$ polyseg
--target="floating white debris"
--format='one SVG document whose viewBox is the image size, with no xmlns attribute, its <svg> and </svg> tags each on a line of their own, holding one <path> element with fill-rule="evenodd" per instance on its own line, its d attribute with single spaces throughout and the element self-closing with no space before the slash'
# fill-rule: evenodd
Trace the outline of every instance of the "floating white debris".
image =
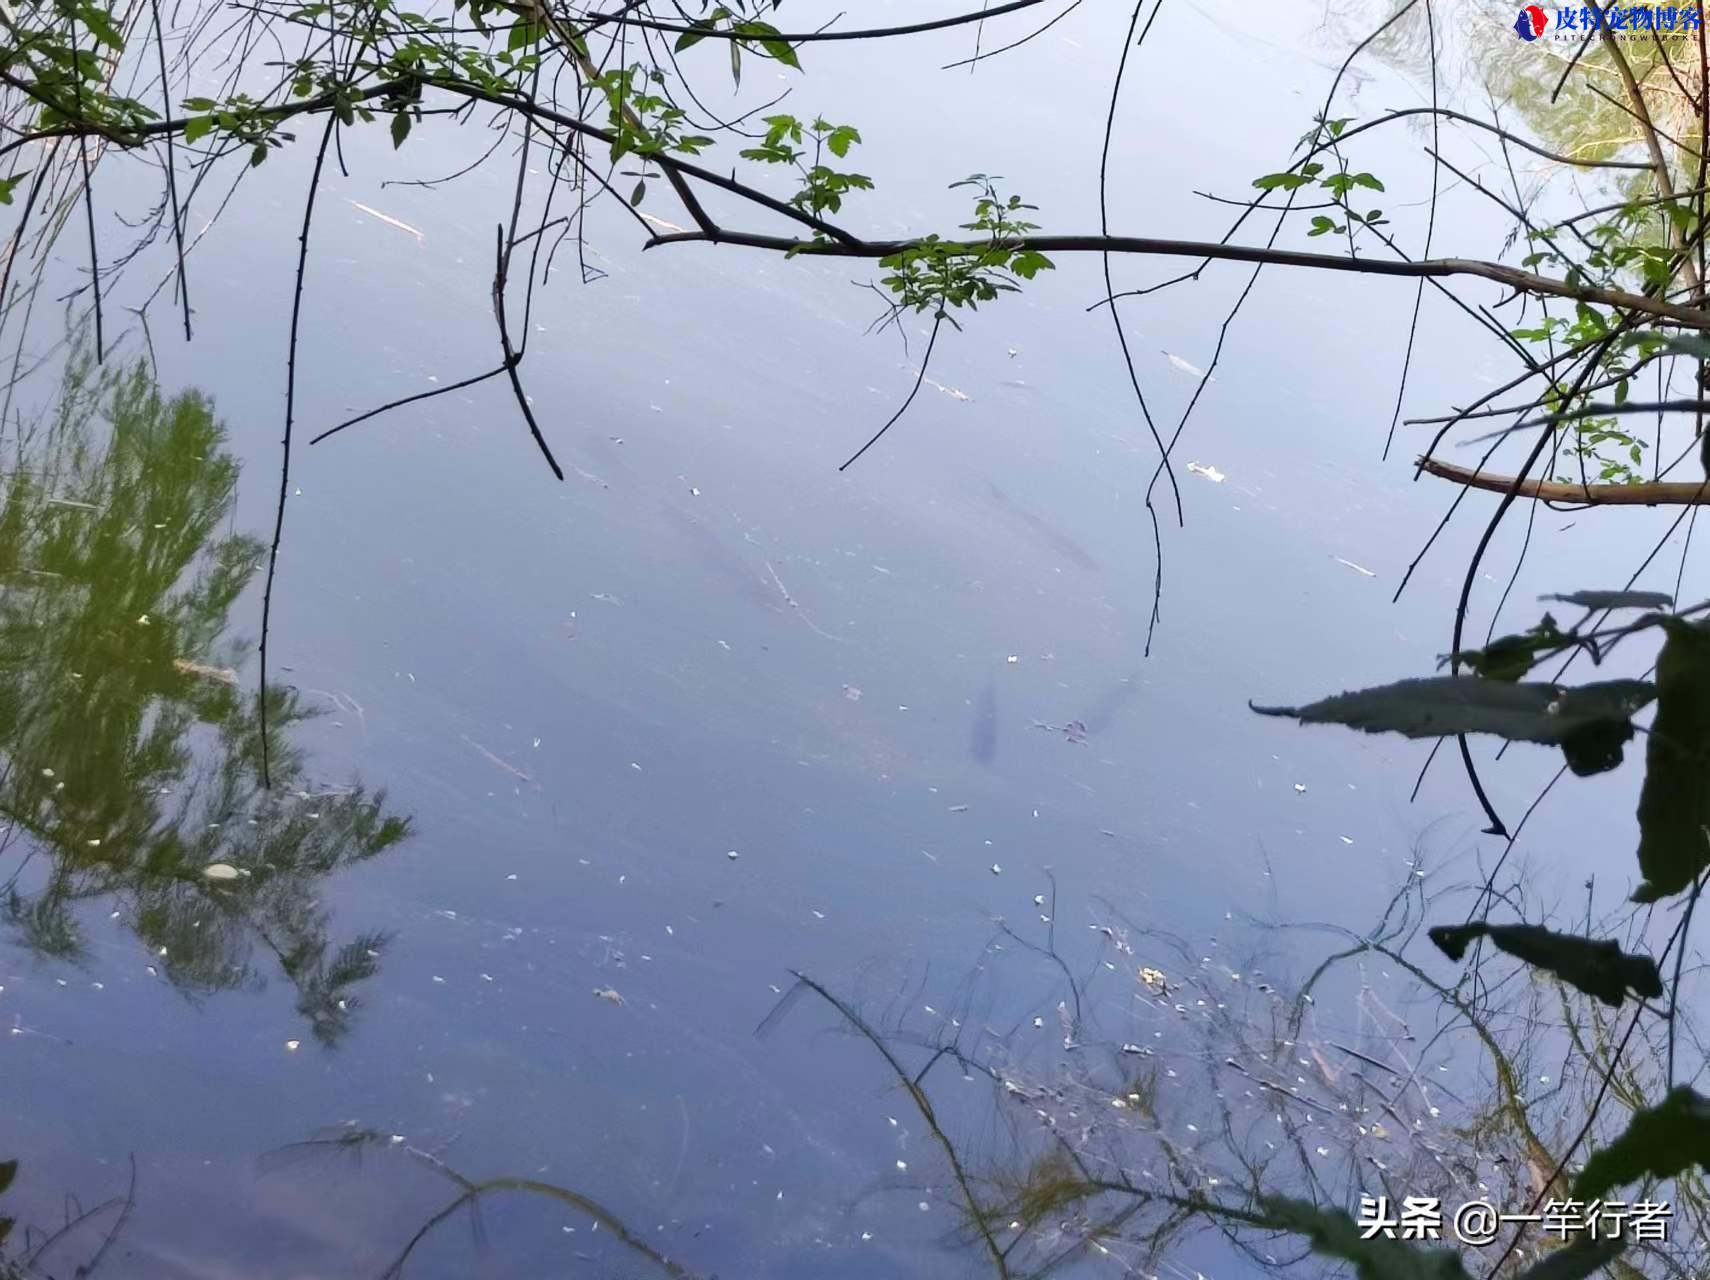
<svg viewBox="0 0 1710 1280">
<path fill-rule="evenodd" d="M 1012 655 L 1007 655 L 1006 662 L 1009 664 L 1018 664 L 1020 660 L 1019 655 Z"/>
<path fill-rule="evenodd" d="M 300 1041 L 295 1039 L 285 1041 L 285 1047 L 288 1052 L 296 1052 L 300 1047 Z"/>
<path fill-rule="evenodd" d="M 861 688 L 846 684 L 842 687 L 846 699 L 852 702 L 858 702 L 863 697 Z"/>
<path fill-rule="evenodd" d="M 1045 905 L 1045 897 L 1042 895 L 1034 895 L 1033 902 L 1036 907 L 1041 907 Z"/>
<path fill-rule="evenodd" d="M 1223 483 L 1227 476 L 1213 465 L 1189 461 L 1186 469 L 1191 473 L 1201 476 L 1214 483 Z"/>
<path fill-rule="evenodd" d="M 908 1167 L 906 1161 L 899 1159 L 895 1161 L 896 1168 L 900 1171 L 906 1171 Z"/>
<path fill-rule="evenodd" d="M 232 881 L 241 878 L 241 872 L 235 867 L 227 863 L 218 862 L 209 864 L 203 868 L 202 874 L 205 879 L 220 882 Z"/>
<path fill-rule="evenodd" d="M 1206 377 L 1205 372 L 1186 360 L 1161 348 L 1161 353 L 1165 355 L 1169 363 L 1178 370 L 1194 377 Z"/>
<path fill-rule="evenodd" d="M 739 853 L 736 849 L 727 850 L 726 857 L 730 860 L 735 860 L 739 858 Z"/>
<path fill-rule="evenodd" d="M 969 807 L 966 803 L 949 806 L 949 812 L 954 813 L 960 813 L 968 811 Z"/>
<path fill-rule="evenodd" d="M 446 980 L 441 976 L 436 975 L 432 975 L 432 983 L 444 985 Z"/>
<path fill-rule="evenodd" d="M 1044 1021 L 1042 1017 L 1036 1016 L 1033 1021 L 1033 1025 L 1035 1029 L 1043 1029 L 1044 1025 Z"/>
<path fill-rule="evenodd" d="M 180 673 L 196 676 L 236 688 L 240 682 L 238 674 L 234 669 L 227 667 L 217 667 L 180 658 L 173 660 L 172 665 Z"/>
<path fill-rule="evenodd" d="M 1355 571 L 1360 574 L 1367 577 L 1377 577 L 1374 572 L 1358 564 L 1338 556 L 1332 555 L 1332 560 Z"/>
<path fill-rule="evenodd" d="M 55 771 L 51 768 L 44 767 L 41 771 L 41 776 L 47 778 L 51 778 L 55 777 Z"/>
<path fill-rule="evenodd" d="M 421 231 L 401 221 L 347 197 L 347 202 L 358 210 L 371 216 L 383 223 L 414 237 L 420 247 L 425 244 L 425 236 Z"/>
<path fill-rule="evenodd" d="M 993 876 L 1002 874 L 1002 869 L 999 864 L 993 863 L 990 869 Z"/>
<path fill-rule="evenodd" d="M 614 988 L 606 988 L 594 989 L 593 994 L 598 999 L 621 1006 L 625 1004 L 624 998 Z"/>
<path fill-rule="evenodd" d="M 1303 784 L 1298 783 L 1293 784 L 1293 788 L 1296 793 L 1304 794 L 1307 790 L 1307 787 Z"/>
</svg>

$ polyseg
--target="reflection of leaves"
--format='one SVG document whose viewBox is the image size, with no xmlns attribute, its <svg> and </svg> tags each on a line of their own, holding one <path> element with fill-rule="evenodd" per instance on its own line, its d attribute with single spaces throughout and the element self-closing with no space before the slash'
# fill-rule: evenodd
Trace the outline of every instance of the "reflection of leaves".
<svg viewBox="0 0 1710 1280">
<path fill-rule="evenodd" d="M 1561 746 L 1569 764 L 1578 774 L 1598 773 L 1619 763 L 1621 746 L 1634 734 L 1628 717 L 1655 697 L 1654 687 L 1645 681 L 1614 680 L 1570 688 L 1541 682 L 1519 683 L 1475 677 L 1450 676 L 1410 679 L 1366 690 L 1339 694 L 1303 707 L 1251 707 L 1259 714 L 1296 717 L 1304 723 L 1336 723 L 1367 732 L 1395 732 L 1416 738 L 1483 732 L 1511 740 Z"/>
<path fill-rule="evenodd" d="M 1264 1197 L 1261 1202 L 1267 1216 L 1276 1227 L 1308 1237 L 1314 1252 L 1352 1263 L 1358 1280 L 1462 1280 L 1467 1275 L 1456 1254 L 1446 1249 L 1423 1247 L 1380 1235 L 1363 1240 L 1360 1227 L 1348 1214 L 1339 1210 L 1319 1208 L 1307 1202 L 1281 1197 Z"/>
<path fill-rule="evenodd" d="M 1476 675 L 1489 679 L 1513 682 L 1521 680 L 1533 666 L 1539 653 L 1554 651 L 1563 644 L 1563 637 L 1552 617 L 1546 613 L 1538 624 L 1524 633 L 1502 637 L 1479 649 L 1456 652 L 1452 659 L 1467 667 Z"/>
<path fill-rule="evenodd" d="M 1664 988 L 1655 962 L 1649 956 L 1626 954 L 1613 939 L 1598 940 L 1555 932 L 1537 925 L 1494 925 L 1473 923 L 1455 926 L 1438 926 L 1429 931 L 1430 940 L 1451 959 L 1461 961 L 1469 944 L 1478 936 L 1487 936 L 1501 950 L 1536 968 L 1551 972 L 1570 985 L 1613 1007 L 1620 1006 L 1628 989 L 1645 998 L 1661 998 Z"/>
<path fill-rule="evenodd" d="M 1635 1113 L 1625 1132 L 1606 1147 L 1590 1156 L 1574 1184 L 1573 1195 L 1589 1202 L 1602 1197 L 1608 1192 L 1644 1177 L 1670 1178 L 1695 1165 L 1710 1167 L 1710 1100 L 1684 1086 L 1673 1089 L 1658 1106 Z"/>
<path fill-rule="evenodd" d="M 1647 743 L 1647 769 L 1638 809 L 1640 832 L 1638 859 L 1644 882 L 1633 895 L 1635 901 L 1650 902 L 1685 889 L 1710 862 L 1710 837 L 1704 829 L 1710 824 L 1710 632 L 1702 626 L 1670 618 L 1663 622 L 1666 638 L 1657 663 L 1657 708 Z"/>
<path fill-rule="evenodd" d="M 1674 598 L 1667 593 L 1639 590 L 1581 590 L 1575 592 L 1551 595 L 1543 598 L 1576 605 L 1595 610 L 1623 608 L 1664 609 L 1672 607 Z"/>
<path fill-rule="evenodd" d="M 318 900 L 323 876 L 392 848 L 408 834 L 408 820 L 386 813 L 383 792 L 311 786 L 302 754 L 280 732 L 310 716 L 293 691 L 274 685 L 264 693 L 275 738 L 273 793 L 260 786 L 256 697 L 232 686 L 224 669 L 241 665 L 248 646 L 227 638 L 230 609 L 254 576 L 263 550 L 257 540 L 228 532 L 239 471 L 209 401 L 195 392 L 164 398 L 143 366 L 98 368 L 87 351 L 73 347 L 55 408 L 32 430 L 21 431 L 0 481 L 0 814 L 46 855 L 0 887 L 0 917 L 37 953 L 71 960 L 80 954 L 79 903 L 110 896 L 169 981 L 190 997 L 262 982 L 251 958 L 257 948 L 272 954 L 320 1039 L 331 1042 L 348 1024 L 352 987 L 374 972 L 372 937 L 337 948 Z M 243 879 L 217 884 L 202 873 L 212 863 L 243 871 Z"/>
<path fill-rule="evenodd" d="M 14 1159 L 0 1163 L 0 1193 L 4 1193 L 9 1188 L 15 1177 L 18 1167 L 18 1161 Z"/>
</svg>

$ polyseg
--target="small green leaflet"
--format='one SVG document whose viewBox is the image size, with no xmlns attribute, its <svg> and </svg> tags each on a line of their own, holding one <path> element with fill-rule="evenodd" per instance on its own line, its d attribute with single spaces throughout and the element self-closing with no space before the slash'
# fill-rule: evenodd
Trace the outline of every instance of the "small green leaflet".
<svg viewBox="0 0 1710 1280">
<path fill-rule="evenodd" d="M 407 111 L 400 111 L 394 115 L 390 128 L 394 149 L 400 148 L 410 132 L 412 125 L 411 117 Z"/>
<path fill-rule="evenodd" d="M 14 191 L 16 187 L 31 171 L 27 170 L 0 181 L 0 204 L 9 205 L 13 203 Z"/>
</svg>

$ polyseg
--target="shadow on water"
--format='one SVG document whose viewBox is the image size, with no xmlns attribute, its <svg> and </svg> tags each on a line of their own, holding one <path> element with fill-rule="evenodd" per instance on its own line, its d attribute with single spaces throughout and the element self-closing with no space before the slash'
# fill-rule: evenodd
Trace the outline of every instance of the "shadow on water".
<svg viewBox="0 0 1710 1280">
<path fill-rule="evenodd" d="M 996 694 L 994 680 L 988 675 L 982 687 L 976 706 L 970 737 L 970 752 L 973 758 L 982 765 L 990 766 L 996 758 L 998 739 Z"/>
<path fill-rule="evenodd" d="M 804 1036 L 871 1066 L 874 1096 L 889 1113 L 896 1172 L 848 1174 L 848 1202 L 873 1229 L 820 1239 L 827 1275 L 947 1274 L 948 1258 L 923 1271 L 922 1245 L 959 1258 L 957 1271 L 1009 1279 L 1083 1273 L 1182 1279 L 1232 1273 L 1318 1275 L 1344 1261 L 1364 1280 L 1461 1280 L 1480 1273 L 1477 1250 L 1452 1250 L 1460 1206 L 1479 1202 L 1506 1216 L 1490 1228 L 1484 1260 L 1511 1246 L 1513 1266 L 1491 1271 L 1539 1280 L 1582 1280 L 1607 1266 L 1619 1278 L 1704 1275 L 1710 1192 L 1699 1170 L 1629 1186 L 1624 1200 L 1573 1201 L 1571 1153 L 1597 1097 L 1612 1100 L 1597 1134 L 1619 1131 L 1642 1105 L 1661 1058 L 1653 1036 L 1629 1054 L 1614 1011 L 1560 983 L 1526 981 L 1525 967 L 1489 963 L 1456 981 L 1434 979 L 1421 938 L 1428 913 L 1449 915 L 1475 884 L 1442 885 L 1414 869 L 1365 933 L 1316 922 L 1252 922 L 1246 950 L 1216 937 L 1192 940 L 1128 920 L 1116 906 L 1094 901 L 1092 927 L 1059 935 L 1055 884 L 1035 925 L 998 924 L 977 965 L 941 1001 L 911 980 L 894 999 L 847 996 L 801 972 L 754 1034 Z M 480 1246 L 506 1253 L 520 1241 L 487 1239 L 480 1206 L 517 1195 L 553 1205 L 596 1233 L 587 1247 L 679 1279 L 701 1274 L 652 1235 L 583 1193 L 536 1177 L 469 1177 L 439 1153 L 353 1125 L 265 1157 L 267 1168 L 373 1152 L 451 1191 L 400 1244 L 386 1277 L 414 1261 L 431 1270 L 429 1241 L 460 1219 Z M 1369 1195 L 1440 1210 L 1412 1209 L 1418 1234 L 1371 1238 L 1345 1209 Z M 1293 979 L 1283 976 L 1300 930 L 1338 934 L 1341 945 Z M 1543 1204 L 1561 1205 L 1558 1227 L 1517 1234 Z M 1525 906 L 1522 874 L 1504 891 Z"/>
<path fill-rule="evenodd" d="M 12 856 L 0 888 L 0 918 L 36 953 L 77 964 L 88 954 L 88 922 L 98 905 L 147 947 L 153 969 L 189 998 L 261 984 L 272 967 L 296 988 L 298 1010 L 320 1042 L 333 1044 L 350 1026 L 358 984 L 375 973 L 387 939 L 374 933 L 335 942 L 321 896 L 325 876 L 399 846 L 410 821 L 387 810 L 384 795 L 357 784 L 318 787 L 288 732 L 315 714 L 294 690 L 276 684 L 265 691 L 275 746 L 271 794 L 260 784 L 256 697 L 237 680 L 251 645 L 228 637 L 231 610 L 260 565 L 264 547 L 250 536 L 228 532 L 240 472 L 209 400 L 193 391 L 166 398 L 142 365 L 97 367 L 86 347 L 73 344 L 54 405 L 34 423 L 22 424 L 5 449 L 0 546 L 0 852 Z"/>
</svg>

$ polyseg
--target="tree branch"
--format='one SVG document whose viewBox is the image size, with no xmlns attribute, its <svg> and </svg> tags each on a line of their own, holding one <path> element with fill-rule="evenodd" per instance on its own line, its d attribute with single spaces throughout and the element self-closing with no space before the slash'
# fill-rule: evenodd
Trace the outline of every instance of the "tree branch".
<svg viewBox="0 0 1710 1280">
<path fill-rule="evenodd" d="M 1593 303 L 1652 316 L 1695 329 L 1710 328 L 1710 311 L 1665 302 L 1626 290 L 1576 285 L 1502 264 L 1474 259 L 1448 258 L 1407 261 L 1356 259 L 1332 254 L 1137 236 L 1044 235 L 1020 237 L 1004 242 L 1009 248 L 1047 253 L 1080 252 L 1112 252 L 1173 257 L 1193 257 L 1413 278 L 1472 276 L 1488 279 L 1521 291 Z M 710 235 L 699 231 L 652 236 L 646 247 L 696 241 L 734 244 L 792 254 L 866 258 L 884 258 L 917 244 L 918 240 L 883 240 L 833 244 L 722 229 Z"/>
<path fill-rule="evenodd" d="M 1710 505 L 1710 481 L 1680 482 L 1605 483 L 1587 484 L 1526 479 L 1516 485 L 1516 477 L 1483 472 L 1430 458 L 1421 458 L 1418 463 L 1423 471 L 1470 488 L 1500 493 L 1514 492 L 1516 497 L 1580 505 L 1636 505 L 1645 506 Z"/>
</svg>

